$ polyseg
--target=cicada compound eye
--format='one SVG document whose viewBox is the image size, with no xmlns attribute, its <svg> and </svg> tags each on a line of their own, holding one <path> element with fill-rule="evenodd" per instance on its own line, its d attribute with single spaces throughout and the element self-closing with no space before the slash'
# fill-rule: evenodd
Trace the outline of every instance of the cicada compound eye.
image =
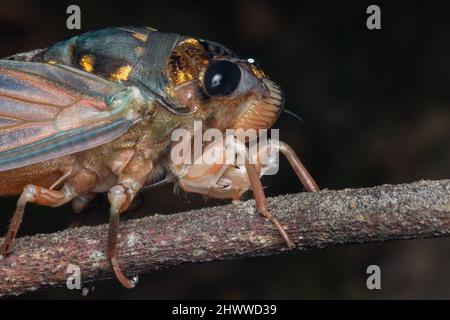
<svg viewBox="0 0 450 320">
<path fill-rule="evenodd" d="M 212 96 L 225 96 L 229 95 L 234 92 L 239 85 L 242 77 L 241 71 L 240 67 L 236 64 L 232 62 L 224 60 L 217 60 L 209 63 L 206 69 L 204 76 L 204 88 L 207 95 Z"/>
</svg>

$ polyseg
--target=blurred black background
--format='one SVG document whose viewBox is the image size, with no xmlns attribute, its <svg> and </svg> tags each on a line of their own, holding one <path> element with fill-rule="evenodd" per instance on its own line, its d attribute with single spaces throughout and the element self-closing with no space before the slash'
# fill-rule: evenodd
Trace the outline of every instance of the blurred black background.
<svg viewBox="0 0 450 320">
<path fill-rule="evenodd" d="M 62 1 L 0 0 L 0 56 L 45 47 L 54 42 L 90 30 L 109 26 L 134 25 L 150 26 L 159 30 L 197 36 L 218 42 L 230 48 L 244 58 L 256 58 L 271 78 L 282 85 L 287 97 L 286 106 L 306 120 L 307 126 L 284 113 L 276 124 L 282 140 L 291 144 L 301 157 L 321 187 L 333 189 L 404 183 L 422 179 L 441 179 L 450 177 L 450 41 L 450 1 L 335 1 L 172 1 Z M 183 266 L 140 276 L 140 284 L 132 291 L 124 289 L 114 280 L 96 283 L 94 292 L 83 298 L 79 291 L 70 291 L 64 288 L 24 295 L 19 298 L 66 298 L 77 299 L 120 298 L 128 299 L 201 298 L 431 298 L 450 298 L 450 239 L 404 241 L 340 247 L 308 253 L 293 253 L 280 256 Z M 173 194 L 171 186 L 145 192 L 145 206 L 130 218 L 139 217 L 150 212 L 171 213 L 220 203 L 214 200 L 206 202 L 197 195 Z M 74 217 L 69 206 L 54 209 L 29 206 L 20 235 L 52 232 L 66 228 Z M 301 192 L 302 188 L 286 162 L 282 162 L 279 175 L 264 178 L 268 195 Z M 82 31 L 66 30 L 66 7 L 71 4 L 79 4 L 82 12 Z M 382 274 L 382 290 L 370 291 L 366 288 L 366 267 L 371 264 L 380 265 Z M 382 15 L 382 29 L 371 31 L 366 28 L 366 7 L 371 4 L 380 5 Z M 1 199 L 0 231 L 4 233 L 15 206 L 15 199 Z M 106 223 L 106 201 L 102 201 L 98 215 L 89 218 L 88 224 Z"/>
</svg>

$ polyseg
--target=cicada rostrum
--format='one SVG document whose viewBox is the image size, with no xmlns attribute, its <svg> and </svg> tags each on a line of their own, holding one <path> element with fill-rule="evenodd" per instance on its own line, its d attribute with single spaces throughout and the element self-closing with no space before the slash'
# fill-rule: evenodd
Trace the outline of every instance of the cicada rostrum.
<svg viewBox="0 0 450 320">
<path fill-rule="evenodd" d="M 110 213 L 107 256 L 118 279 L 126 288 L 134 286 L 122 272 L 117 261 L 116 246 L 120 213 L 126 210 L 141 189 L 153 183 L 163 173 L 171 174 L 184 191 L 201 193 L 214 198 L 239 199 L 244 192 L 251 189 L 255 197 L 258 210 L 275 224 L 290 248 L 295 246 L 283 228 L 268 210 L 260 178 L 264 173 L 264 166 L 259 162 L 258 154 L 248 154 L 247 159 L 255 159 L 242 165 L 227 162 L 222 164 L 174 164 L 170 156 L 174 143 L 171 138 L 173 131 L 182 127 L 192 133 L 194 121 L 201 121 L 203 129 L 214 128 L 223 132 L 227 129 L 266 129 L 272 126 L 283 107 L 283 95 L 280 86 L 269 80 L 265 73 L 250 60 L 239 59 L 234 53 L 219 44 L 201 39 L 160 32 L 149 28 L 106 28 L 90 32 L 57 43 L 49 47 L 18 54 L 0 60 L 0 196 L 20 195 L 4 242 L 1 248 L 3 256 L 11 253 L 27 202 L 56 207 L 71 201 L 76 212 L 80 212 L 96 194 L 107 192 L 110 205 Z M 276 149 L 286 156 L 301 181 L 309 192 L 319 189 L 291 148 L 281 142 L 275 146 L 269 143 L 267 148 Z M 210 143 L 208 151 L 226 148 L 222 144 Z M 248 141 L 240 141 L 240 146 L 245 152 Z"/>
</svg>

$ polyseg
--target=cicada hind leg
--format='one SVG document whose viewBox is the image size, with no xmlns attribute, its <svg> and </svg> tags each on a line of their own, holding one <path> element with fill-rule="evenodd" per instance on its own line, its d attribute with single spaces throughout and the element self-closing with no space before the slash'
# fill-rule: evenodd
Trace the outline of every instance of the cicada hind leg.
<svg viewBox="0 0 450 320">
<path fill-rule="evenodd" d="M 96 174 L 87 170 L 81 169 L 72 175 L 63 185 L 60 190 L 55 190 L 51 188 L 46 188 L 31 184 L 25 186 L 23 191 L 17 202 L 16 209 L 10 223 L 3 245 L 1 246 L 0 253 L 3 255 L 8 255 L 13 249 L 15 239 L 21 224 L 26 205 L 29 203 L 33 203 L 45 206 L 55 207 L 60 206 L 70 201 L 85 191 L 95 186 L 98 178 Z M 54 186 L 58 185 L 60 180 L 59 178 L 58 181 Z M 68 175 L 64 175 L 64 179 L 68 177 Z"/>
</svg>

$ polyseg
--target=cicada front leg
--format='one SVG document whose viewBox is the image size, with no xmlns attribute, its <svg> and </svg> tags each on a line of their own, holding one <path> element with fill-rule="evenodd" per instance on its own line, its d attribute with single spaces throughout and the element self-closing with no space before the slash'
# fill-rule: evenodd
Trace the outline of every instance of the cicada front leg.
<svg viewBox="0 0 450 320">
<path fill-rule="evenodd" d="M 276 218 L 272 215 L 268 209 L 266 197 L 261 183 L 260 176 L 264 174 L 265 169 L 270 169 L 271 165 L 279 165 L 274 163 L 273 162 L 273 156 L 279 151 L 286 157 L 296 173 L 299 179 L 309 193 L 310 192 L 319 191 L 319 188 L 314 180 L 302 163 L 291 147 L 289 147 L 286 143 L 279 141 L 276 142 L 269 140 L 267 145 L 255 155 L 249 154 L 249 157 L 253 157 L 254 163 L 246 163 L 245 166 L 250 185 L 254 195 L 258 211 L 271 221 L 276 226 L 286 242 L 289 248 L 293 249 L 295 246 L 294 242 L 290 239 L 284 228 L 280 225 Z M 266 157 L 264 164 L 261 160 L 263 159 L 263 154 L 269 155 L 268 160 Z"/>
<path fill-rule="evenodd" d="M 12 251 L 15 239 L 19 229 L 22 220 L 26 205 L 29 203 L 33 203 L 46 206 L 55 207 L 63 205 L 93 187 L 94 187 L 98 180 L 97 174 L 86 169 L 79 169 L 69 177 L 60 190 L 54 190 L 50 188 L 46 188 L 39 186 L 30 184 L 25 186 L 23 191 L 18 200 L 15 211 L 10 224 L 3 244 L 0 250 L 2 255 L 7 255 Z"/>
<path fill-rule="evenodd" d="M 307 191 L 311 192 L 320 191 L 319 187 L 299 158 L 296 154 L 294 150 L 287 144 L 279 140 L 278 144 L 271 143 L 273 149 L 277 149 L 285 156 L 294 170 L 297 176 Z"/>
<path fill-rule="evenodd" d="M 260 179 L 264 175 L 276 166 L 278 166 L 276 152 L 280 152 L 287 157 L 291 165 L 302 183 L 308 191 L 318 191 L 319 189 L 314 180 L 291 148 L 286 144 L 282 142 L 274 142 L 269 140 L 267 144 L 255 152 L 246 148 L 242 142 L 235 140 L 233 146 L 240 154 L 241 158 L 246 159 L 246 163 L 222 164 L 217 163 L 209 165 L 203 163 L 181 166 L 172 166 L 172 170 L 179 178 L 180 185 L 185 191 L 199 193 L 215 198 L 238 200 L 244 192 L 250 189 L 253 191 L 258 211 L 276 226 L 289 248 L 295 247 L 294 243 L 276 218 L 272 215 L 268 209 L 266 197 Z M 212 143 L 206 148 L 205 152 L 209 152 L 215 148 L 217 154 L 221 154 L 217 149 L 224 148 L 222 143 Z"/>
<path fill-rule="evenodd" d="M 268 209 L 267 201 L 261 181 L 255 164 L 245 164 L 246 169 L 252 191 L 255 198 L 256 206 L 259 212 L 270 221 L 274 224 L 282 236 L 286 243 L 289 249 L 295 248 L 295 244 L 290 238 L 288 234 L 285 229 L 279 222 L 271 213 Z"/>
<path fill-rule="evenodd" d="M 236 139 L 227 140 L 226 146 L 220 141 L 209 144 L 202 155 L 204 160 L 208 155 L 210 160 L 217 160 L 216 162 L 210 161 L 210 164 L 199 161 L 195 164 L 180 166 L 173 166 L 172 170 L 179 178 L 179 182 L 182 189 L 188 192 L 200 193 L 215 198 L 238 200 L 247 190 L 252 189 L 256 202 L 257 210 L 274 224 L 290 249 L 295 247 L 295 245 L 277 219 L 272 215 L 268 209 L 266 199 L 260 179 L 260 175 L 264 175 L 263 165 L 259 160 L 261 158 L 256 154 L 251 154 L 245 144 Z M 225 158 L 227 148 L 233 148 L 237 157 L 233 157 L 235 163 L 227 164 Z M 210 155 L 216 155 L 215 159 Z"/>
</svg>

